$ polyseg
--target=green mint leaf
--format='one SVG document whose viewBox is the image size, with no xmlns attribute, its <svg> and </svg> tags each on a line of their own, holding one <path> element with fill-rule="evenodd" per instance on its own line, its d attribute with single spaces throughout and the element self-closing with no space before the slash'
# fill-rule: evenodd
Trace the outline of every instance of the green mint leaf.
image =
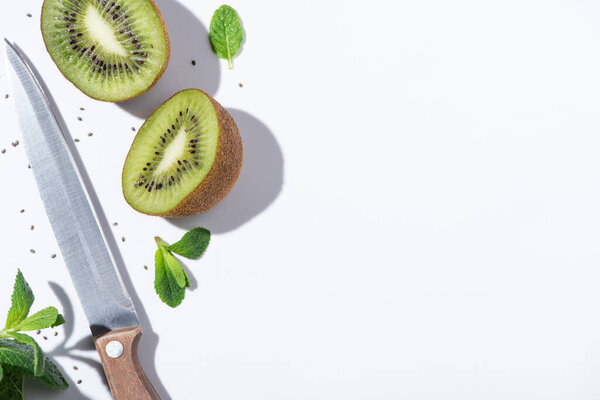
<svg viewBox="0 0 600 400">
<path fill-rule="evenodd" d="M 14 329 L 20 331 L 28 331 L 44 329 L 52 326 L 56 321 L 58 317 L 58 310 L 54 307 L 48 307 L 30 316 L 15 326 Z"/>
<path fill-rule="evenodd" d="M 34 296 L 32 291 L 19 269 L 17 275 L 15 282 L 12 297 L 12 304 L 8 314 L 5 328 L 11 328 L 26 318 L 34 301 Z"/>
<path fill-rule="evenodd" d="M 164 258 L 162 248 L 160 248 L 156 251 L 155 258 L 155 289 L 161 300 L 171 307 L 175 308 L 183 301 L 185 294 L 185 286 L 180 286 Z"/>
<path fill-rule="evenodd" d="M 177 283 L 181 288 L 186 288 L 189 284 L 188 278 L 185 272 L 175 257 L 167 250 L 161 249 L 163 254 L 163 258 L 172 275 Z"/>
<path fill-rule="evenodd" d="M 37 377 L 34 373 L 34 352 L 31 346 L 9 339 L 0 339 L 0 363 L 3 367 L 5 376 L 9 373 L 30 377 L 39 382 L 51 388 L 59 390 L 64 390 L 68 388 L 68 384 L 61 373 L 53 362 L 46 357 L 44 361 L 43 373 Z"/>
<path fill-rule="evenodd" d="M 186 258 L 193 259 L 199 258 L 205 251 L 210 241 L 211 235 L 207 229 L 203 228 L 194 228 L 188 232 L 177 242 L 167 247 L 167 249 Z"/>
<path fill-rule="evenodd" d="M 238 52 L 244 39 L 244 35 L 240 18 L 235 10 L 231 7 L 227 5 L 223 5 L 216 10 L 212 18 L 209 31 L 209 38 L 213 51 L 221 58 L 228 60 L 229 69 L 233 69 L 233 59 Z"/>
<path fill-rule="evenodd" d="M 3 376 L 3 370 L 1 364 L 0 366 L 0 383 L 2 382 Z"/>
<path fill-rule="evenodd" d="M 40 376 L 43 372 L 45 361 L 44 354 L 42 350 L 35 340 L 31 337 L 25 334 L 14 332 L 7 334 L 13 338 L 20 342 L 28 345 L 32 347 L 33 351 L 33 372 L 34 376 Z"/>
<path fill-rule="evenodd" d="M 54 323 L 49 327 L 53 328 L 62 325 L 66 322 L 62 314 L 58 314 L 56 319 Z"/>
<path fill-rule="evenodd" d="M 169 245 L 160 238 L 158 237 L 154 237 L 162 254 L 164 263 L 170 271 L 179 286 L 182 288 L 189 286 L 187 276 L 185 272 L 175 257 L 171 253 L 168 249 Z"/>
<path fill-rule="evenodd" d="M 23 384 L 24 380 L 23 376 L 13 373 L 7 372 L 3 374 L 3 378 L 0 382 L 0 399 L 5 400 L 23 400 Z"/>
</svg>

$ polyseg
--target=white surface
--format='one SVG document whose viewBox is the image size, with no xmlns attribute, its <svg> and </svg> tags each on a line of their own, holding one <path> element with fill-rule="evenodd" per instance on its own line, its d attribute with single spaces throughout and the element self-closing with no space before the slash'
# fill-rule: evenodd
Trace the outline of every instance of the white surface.
<svg viewBox="0 0 600 400">
<path fill-rule="evenodd" d="M 600 397 L 600 245 L 600 186 L 598 182 L 600 134 L 600 4 L 596 1 L 325 1 L 281 2 L 275 1 L 230 2 L 242 16 L 248 40 L 232 71 L 212 57 L 206 42 L 206 27 L 220 2 L 159 0 L 174 46 L 170 67 L 155 89 L 127 105 L 101 103 L 87 98 L 62 77 L 45 52 L 39 30 L 39 0 L 24 0 L 0 5 L 0 32 L 18 43 L 41 71 L 74 138 L 110 224 L 127 268 L 128 282 L 145 322 L 142 361 L 164 399 L 371 399 L 591 399 Z M 140 215 L 126 205 L 120 191 L 120 169 L 134 135 L 130 127 L 138 127 L 150 111 L 178 89 L 196 86 L 207 90 L 233 112 L 242 132 L 247 156 L 240 180 L 228 198 L 204 216 L 174 222 Z M 21 144 L 14 149 L 9 143 L 19 138 L 3 75 L 0 71 L 0 147 L 8 150 L 0 155 L 2 279 L 0 283 L 0 310 L 7 310 L 12 279 L 19 266 L 37 294 L 35 309 L 60 303 L 48 282 L 64 289 L 73 309 L 64 304 L 69 323 L 40 342 L 75 383 L 66 395 L 27 385 L 28 399 L 109 399 L 94 353 L 89 347 L 88 327 L 61 258 L 49 259 L 58 250 L 40 204 Z M 202 260 L 186 262 L 197 287 L 175 311 L 163 305 L 153 291 L 154 234 L 174 242 L 191 226 L 204 226 L 214 231 L 213 241 Z"/>
</svg>

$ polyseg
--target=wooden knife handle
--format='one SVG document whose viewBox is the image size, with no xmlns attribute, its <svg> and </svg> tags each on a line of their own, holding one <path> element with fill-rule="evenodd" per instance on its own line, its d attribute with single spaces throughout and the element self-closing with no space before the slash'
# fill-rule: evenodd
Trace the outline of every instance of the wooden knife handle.
<svg viewBox="0 0 600 400">
<path fill-rule="evenodd" d="M 110 388 L 112 395 L 115 400 L 161 400 L 143 370 L 139 362 L 137 352 L 137 346 L 143 330 L 139 327 L 132 327 L 111 331 L 99 336 L 94 339 Z"/>
</svg>

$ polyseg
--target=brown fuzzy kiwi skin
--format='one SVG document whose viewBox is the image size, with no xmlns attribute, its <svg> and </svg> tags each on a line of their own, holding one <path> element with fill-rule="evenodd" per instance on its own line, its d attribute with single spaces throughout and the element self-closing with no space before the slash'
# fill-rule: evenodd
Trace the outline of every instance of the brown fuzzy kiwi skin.
<svg viewBox="0 0 600 400">
<path fill-rule="evenodd" d="M 154 0 L 148 0 L 155 10 L 159 18 L 165 37 L 166 42 L 165 57 L 165 62 L 163 68 L 159 72 L 153 82 L 144 90 L 127 98 L 115 101 L 101 99 L 91 96 L 84 92 L 67 77 L 64 74 L 60 68 L 58 68 L 62 75 L 78 89 L 87 96 L 95 100 L 107 102 L 123 102 L 139 96 L 145 93 L 153 87 L 163 75 L 168 65 L 170 57 L 170 40 L 164 20 L 160 11 Z M 49 50 L 43 34 L 42 37 L 47 52 L 55 64 L 57 65 Z M 42 6 L 41 15 L 43 15 L 45 5 L 48 0 L 44 0 Z M 40 18 L 40 31 L 42 24 L 42 19 Z"/>
<path fill-rule="evenodd" d="M 185 89 L 199 91 L 210 99 L 216 111 L 219 127 L 219 136 L 217 144 L 217 150 L 214 162 L 208 173 L 201 183 L 176 206 L 167 212 L 154 214 L 144 213 L 150 215 L 171 218 L 192 216 L 207 211 L 219 202 L 231 191 L 239 176 L 243 160 L 243 147 L 241 137 L 237 126 L 231 115 L 212 97 L 200 89 Z"/>
</svg>

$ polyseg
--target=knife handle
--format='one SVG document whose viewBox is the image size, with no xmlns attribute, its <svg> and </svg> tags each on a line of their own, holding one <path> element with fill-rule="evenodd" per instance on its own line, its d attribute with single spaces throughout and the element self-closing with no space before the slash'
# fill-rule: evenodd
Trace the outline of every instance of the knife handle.
<svg viewBox="0 0 600 400">
<path fill-rule="evenodd" d="M 131 327 L 111 331 L 94 338 L 95 345 L 100 357 L 110 388 L 114 400 L 161 400 L 145 374 L 138 360 L 137 347 L 142 331 L 140 327 Z"/>
</svg>

